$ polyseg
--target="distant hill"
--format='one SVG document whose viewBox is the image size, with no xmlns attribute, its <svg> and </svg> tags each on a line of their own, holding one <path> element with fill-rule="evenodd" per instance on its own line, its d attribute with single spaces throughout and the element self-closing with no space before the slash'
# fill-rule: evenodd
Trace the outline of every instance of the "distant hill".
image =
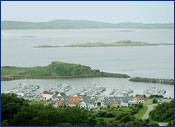
<svg viewBox="0 0 175 127">
<path fill-rule="evenodd" d="M 134 23 L 128 22 L 118 23 L 118 24 L 103 22 L 92 21 L 86 20 L 63 20 L 59 19 L 61 20 L 56 20 L 45 22 L 32 22 L 14 21 L 1 21 L 1 29 L 4 30 L 18 30 L 39 29 L 88 29 L 95 28 L 93 29 L 111 28 L 125 28 L 130 29 L 134 28 L 139 29 L 172 29 L 174 28 L 174 24 L 173 23 L 167 24 L 157 24 L 159 23 L 152 24 Z"/>
</svg>

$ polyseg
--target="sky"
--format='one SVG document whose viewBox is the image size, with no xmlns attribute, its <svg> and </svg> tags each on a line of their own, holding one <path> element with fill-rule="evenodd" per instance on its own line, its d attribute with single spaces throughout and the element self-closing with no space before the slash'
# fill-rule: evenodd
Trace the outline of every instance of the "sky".
<svg viewBox="0 0 175 127">
<path fill-rule="evenodd" d="M 43 22 L 58 19 L 84 20 L 88 20 L 108 22 L 113 23 L 126 22 L 149 23 L 174 23 L 174 2 L 170 1 L 158 1 L 160 2 L 152 1 L 133 1 L 129 2 L 127 1 L 123 2 L 115 1 L 104 1 L 106 2 L 98 1 L 80 1 L 82 2 L 74 1 L 70 2 L 70 1 L 34 1 L 2 1 L 1 4 L 1 16 L 2 20 L 22 21 L 39 22 Z"/>
</svg>

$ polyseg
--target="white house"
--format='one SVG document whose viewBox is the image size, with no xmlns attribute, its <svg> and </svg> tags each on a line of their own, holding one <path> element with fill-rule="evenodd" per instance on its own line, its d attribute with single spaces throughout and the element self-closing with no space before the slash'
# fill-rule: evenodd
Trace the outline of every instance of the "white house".
<svg viewBox="0 0 175 127">
<path fill-rule="evenodd" d="M 95 107 L 98 108 L 103 107 L 103 108 L 107 107 L 104 102 L 104 98 L 105 97 L 101 96 L 95 101 Z"/>
<path fill-rule="evenodd" d="M 94 109 L 95 109 L 95 108 L 94 104 L 88 104 L 88 108 L 89 110 Z"/>
<path fill-rule="evenodd" d="M 86 108 L 86 103 L 83 101 L 79 103 L 79 107 L 82 108 Z"/>
<path fill-rule="evenodd" d="M 51 100 L 52 99 L 52 95 L 55 94 L 53 92 L 45 91 L 44 91 L 42 95 L 42 97 L 46 100 Z"/>
<path fill-rule="evenodd" d="M 121 101 L 120 106 L 121 107 L 128 107 L 128 103 Z"/>
</svg>

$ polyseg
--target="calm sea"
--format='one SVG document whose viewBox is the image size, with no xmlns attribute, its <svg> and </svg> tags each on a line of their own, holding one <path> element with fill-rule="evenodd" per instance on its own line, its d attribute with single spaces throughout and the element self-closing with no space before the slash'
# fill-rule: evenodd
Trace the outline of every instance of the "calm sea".
<svg viewBox="0 0 175 127">
<path fill-rule="evenodd" d="M 33 48 L 34 46 L 41 45 L 65 45 L 78 43 L 95 42 L 104 42 L 108 43 L 123 40 L 142 41 L 150 43 L 174 43 L 174 34 L 173 29 L 135 29 L 131 32 L 123 32 L 118 29 L 75 29 L 73 30 L 5 30 L 1 31 L 3 36 L 2 35 L 1 52 L 1 61 L 2 66 L 21 66 L 25 67 L 38 66 L 45 66 L 49 64 L 53 61 L 59 61 L 71 63 L 76 63 L 89 66 L 94 69 L 100 69 L 101 71 L 119 73 L 125 73 L 131 76 L 149 77 L 160 78 L 174 78 L 174 46 L 157 46 L 115 47 L 107 47 L 75 48 L 66 47 L 64 48 Z M 73 79 L 61 80 L 59 81 L 71 84 L 77 87 L 81 84 L 91 81 L 100 85 L 108 85 L 112 88 L 124 86 L 134 88 L 137 92 L 142 91 L 146 87 L 150 87 L 150 84 L 138 83 L 132 83 L 127 81 L 127 79 L 99 78 L 94 78 L 90 79 Z M 165 88 L 169 91 L 169 94 L 173 96 L 174 92 L 173 86 L 165 85 L 157 85 L 157 87 Z M 16 83 L 18 81 L 11 81 L 9 82 L 2 82 L 2 90 Z M 50 86 L 54 85 L 53 80 L 36 80 L 36 81 Z"/>
</svg>

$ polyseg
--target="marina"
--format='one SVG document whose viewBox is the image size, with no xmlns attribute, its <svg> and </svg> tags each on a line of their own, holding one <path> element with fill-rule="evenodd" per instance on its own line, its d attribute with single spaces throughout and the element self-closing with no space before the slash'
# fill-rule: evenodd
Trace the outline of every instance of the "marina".
<svg viewBox="0 0 175 127">
<path fill-rule="evenodd" d="M 90 96 L 99 96 L 103 95 L 109 97 L 114 97 L 133 96 L 139 94 L 149 96 L 152 94 L 156 94 L 165 96 L 166 97 L 173 97 L 174 95 L 174 86 L 172 85 L 157 84 L 147 83 L 140 83 L 130 82 L 126 80 L 128 79 L 108 78 L 90 78 L 88 79 L 62 79 L 54 80 L 56 79 L 45 80 L 41 80 L 37 79 L 37 80 L 32 79 L 22 80 L 6 81 L 2 81 L 2 87 L 1 92 L 5 93 L 3 92 L 10 93 L 8 92 L 18 93 L 19 96 L 31 98 L 40 97 L 44 91 L 64 93 L 69 96 L 85 96 L 83 95 Z M 118 82 L 117 84 L 115 83 Z"/>
</svg>

